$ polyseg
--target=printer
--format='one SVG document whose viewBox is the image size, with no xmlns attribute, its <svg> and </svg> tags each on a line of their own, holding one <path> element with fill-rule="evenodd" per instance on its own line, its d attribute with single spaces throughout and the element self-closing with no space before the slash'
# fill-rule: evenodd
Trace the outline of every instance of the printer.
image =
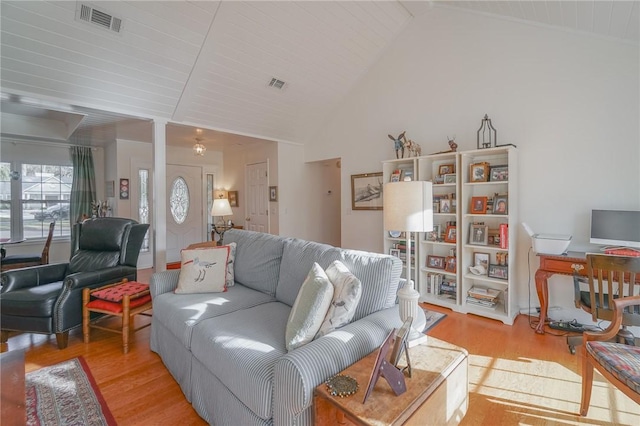
<svg viewBox="0 0 640 426">
<path fill-rule="evenodd" d="M 523 222 L 522 225 L 532 240 L 532 245 L 535 252 L 540 254 L 561 255 L 566 251 L 571 241 L 572 237 L 571 235 L 556 234 L 536 234 L 527 224 Z"/>
</svg>

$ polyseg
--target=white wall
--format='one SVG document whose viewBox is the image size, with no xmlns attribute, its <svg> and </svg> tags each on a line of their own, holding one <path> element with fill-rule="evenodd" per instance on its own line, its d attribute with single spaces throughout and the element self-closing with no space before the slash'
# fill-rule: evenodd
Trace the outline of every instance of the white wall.
<svg viewBox="0 0 640 426">
<path fill-rule="evenodd" d="M 387 136 L 406 130 L 408 137 L 420 143 L 424 154 L 448 149 L 446 137 L 455 135 L 460 150 L 476 149 L 476 132 L 485 113 L 489 114 L 497 131 L 498 143 L 516 143 L 519 151 L 519 217 L 538 232 L 573 234 L 572 250 L 588 250 L 590 210 L 595 208 L 640 209 L 639 47 L 613 40 L 443 8 L 434 7 L 426 15 L 417 17 L 381 57 L 379 61 L 337 108 L 320 133 L 306 146 L 305 161 L 342 157 L 342 246 L 382 251 L 382 212 L 350 211 L 350 174 L 381 171 L 381 161 L 394 158 L 393 143 Z M 520 229 L 517 256 L 519 305 L 526 307 L 530 293 L 534 306 L 538 304 L 533 277 L 538 261 L 532 256 L 532 272 L 527 269 L 528 239 Z M 551 313 L 557 317 L 587 319 L 573 308 L 571 283 L 568 277 L 555 276 L 550 279 L 550 304 L 562 306 L 566 311 Z"/>
<path fill-rule="evenodd" d="M 308 226 L 307 238 L 311 240 L 341 247 L 341 171 L 339 158 L 309 163 L 306 168 L 309 174 L 309 181 L 307 205 L 308 209 L 308 223 L 314 226 Z"/>
</svg>

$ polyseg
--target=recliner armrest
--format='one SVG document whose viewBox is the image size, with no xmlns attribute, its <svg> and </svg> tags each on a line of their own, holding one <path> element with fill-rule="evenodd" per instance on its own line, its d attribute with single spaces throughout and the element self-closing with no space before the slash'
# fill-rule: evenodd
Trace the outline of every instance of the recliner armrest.
<svg viewBox="0 0 640 426">
<path fill-rule="evenodd" d="M 25 288 L 33 287 L 63 280 L 68 270 L 68 263 L 59 263 L 57 264 L 50 264 L 30 267 L 2 272 L 1 277 L 2 288 L 0 290 L 0 294 Z"/>
<path fill-rule="evenodd" d="M 72 290 L 87 287 L 94 287 L 100 283 L 103 285 L 113 280 L 117 280 L 128 275 L 136 273 L 136 268 L 128 266 L 116 266 L 94 271 L 78 272 L 68 275 L 64 280 L 64 287 L 69 290 Z"/>
</svg>

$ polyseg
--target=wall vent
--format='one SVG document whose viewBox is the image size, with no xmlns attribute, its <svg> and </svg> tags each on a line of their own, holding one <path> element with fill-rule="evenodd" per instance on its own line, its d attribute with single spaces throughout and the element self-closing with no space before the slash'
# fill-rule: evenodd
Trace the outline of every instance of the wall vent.
<svg viewBox="0 0 640 426">
<path fill-rule="evenodd" d="M 276 78 L 272 78 L 269 84 L 268 83 L 269 87 L 272 87 L 276 89 L 282 90 L 284 87 L 286 83 L 283 81 Z"/>
<path fill-rule="evenodd" d="M 118 33 L 120 33 L 122 29 L 122 19 L 115 17 L 88 4 L 78 3 L 76 11 L 76 19 L 96 25 L 108 30 Z"/>
</svg>

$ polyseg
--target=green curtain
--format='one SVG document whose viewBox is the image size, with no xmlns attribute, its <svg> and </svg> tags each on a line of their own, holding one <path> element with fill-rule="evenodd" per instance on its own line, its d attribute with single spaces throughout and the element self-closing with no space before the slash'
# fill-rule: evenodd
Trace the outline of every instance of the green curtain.
<svg viewBox="0 0 640 426">
<path fill-rule="evenodd" d="M 95 171 L 91 148 L 75 146 L 71 148 L 71 154 L 73 165 L 73 177 L 70 206 L 70 217 L 73 233 L 73 224 L 80 220 L 84 214 L 91 218 L 92 210 L 92 204 L 96 199 Z"/>
</svg>

